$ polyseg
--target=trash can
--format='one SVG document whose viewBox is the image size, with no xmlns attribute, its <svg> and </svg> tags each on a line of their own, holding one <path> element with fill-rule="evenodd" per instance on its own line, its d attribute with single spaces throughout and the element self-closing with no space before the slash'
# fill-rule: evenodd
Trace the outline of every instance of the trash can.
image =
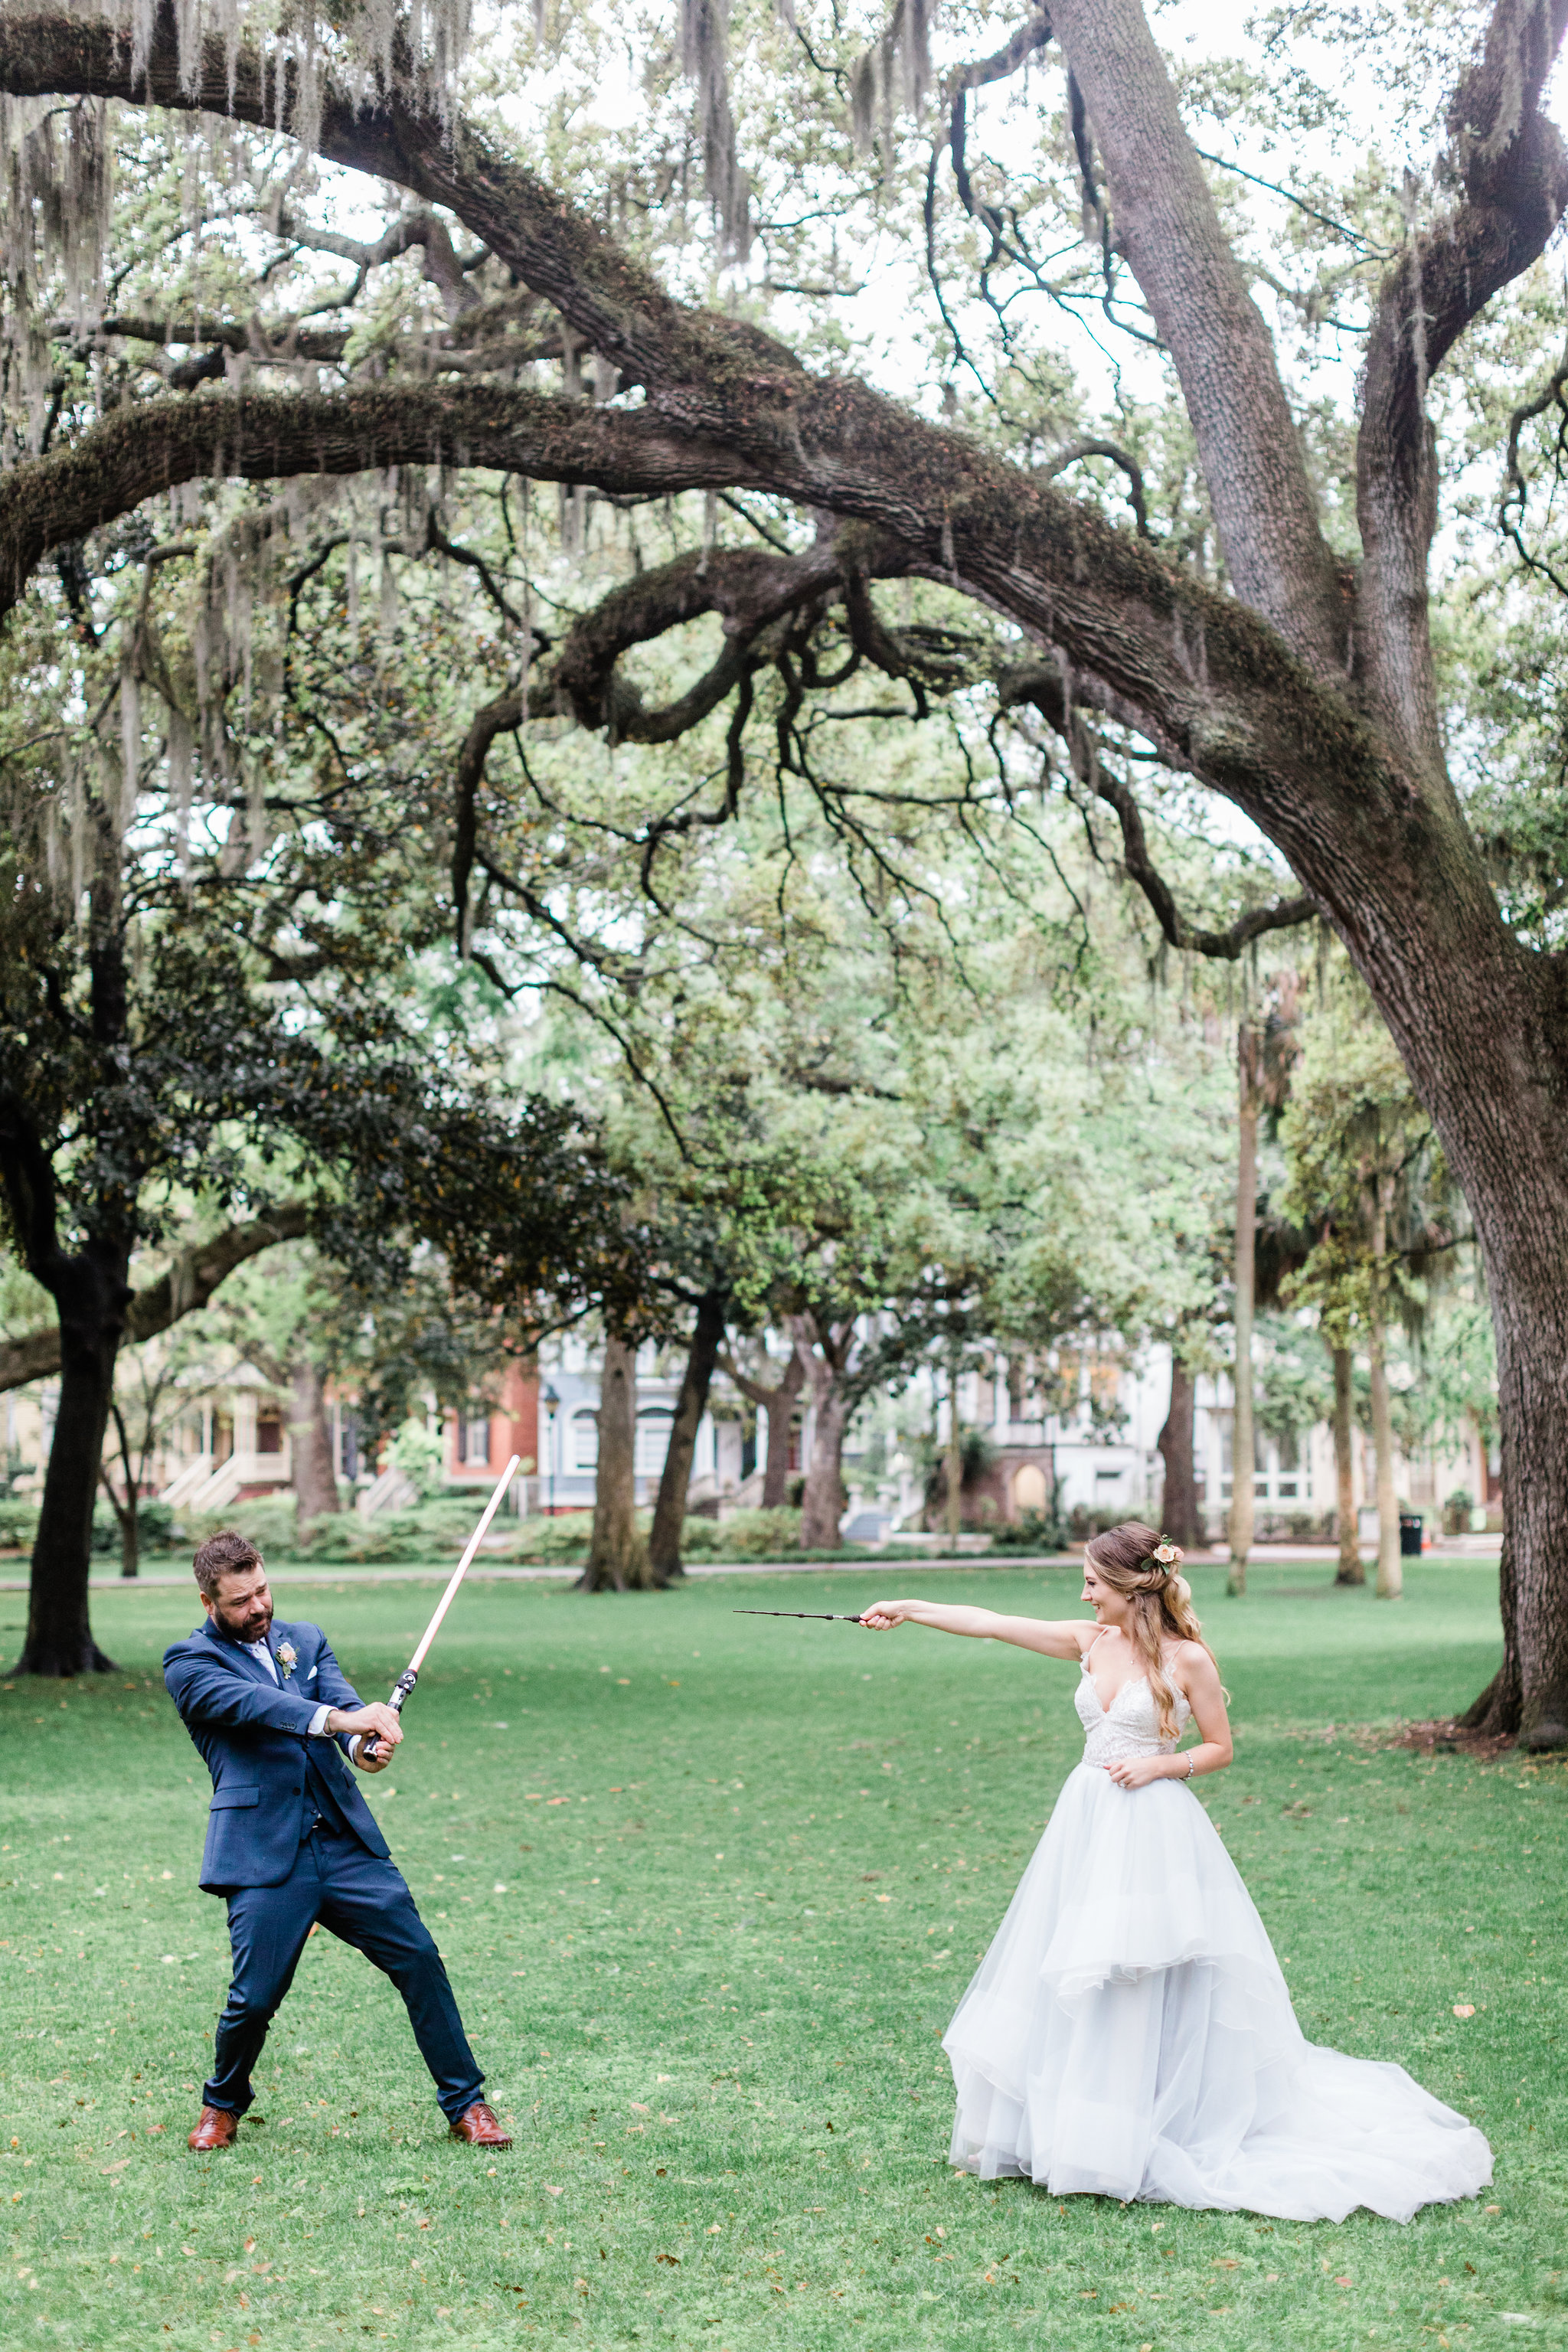
<svg viewBox="0 0 1568 2352">
<path fill-rule="evenodd" d="M 1423 1519 L 1419 1515 L 1401 1514 L 1399 1522 L 1401 1556 L 1418 1556 L 1422 1553 Z"/>
</svg>

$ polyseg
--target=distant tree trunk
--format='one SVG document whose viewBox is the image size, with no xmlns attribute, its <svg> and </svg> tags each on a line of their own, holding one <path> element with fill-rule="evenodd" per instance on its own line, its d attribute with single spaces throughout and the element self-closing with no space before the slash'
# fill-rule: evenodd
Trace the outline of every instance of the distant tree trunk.
<svg viewBox="0 0 1568 2352">
<path fill-rule="evenodd" d="M 115 1515 L 121 1536 L 121 1579 L 135 1580 L 139 1575 L 139 1505 L 140 1481 L 133 1464 L 128 1433 L 118 1403 L 111 1401 L 111 1411 L 120 1451 L 125 1495 L 124 1501 L 115 1495 L 107 1465 L 100 1463 L 100 1478 L 103 1490 Z"/>
<path fill-rule="evenodd" d="M 849 1415 L 835 1384 L 813 1401 L 816 1406 L 811 1462 L 804 1485 L 799 1543 L 802 1549 L 837 1549 L 841 1541 L 840 1526 L 848 1500 L 842 1475 L 842 1450 Z"/>
<path fill-rule="evenodd" d="M 764 1509 L 784 1508 L 787 1499 L 790 1442 L 795 1405 L 805 1381 L 805 1366 L 798 1351 L 793 1350 L 776 1385 L 767 1388 L 742 1371 L 729 1354 L 721 1354 L 718 1360 L 729 1378 L 745 1397 L 766 1412 L 767 1441 L 762 1505 Z"/>
<path fill-rule="evenodd" d="M 837 1549 L 840 1542 L 840 1523 L 848 1503 L 842 1475 L 842 1451 L 852 1408 L 844 1392 L 844 1376 L 855 1349 L 857 1334 L 853 1318 L 840 1324 L 820 1323 L 810 1313 L 789 1318 L 812 1393 L 815 1418 L 811 1460 L 805 1480 L 799 1542 L 803 1549 Z"/>
<path fill-rule="evenodd" d="M 1349 1348 L 1331 1347 L 1334 1384 L 1333 1431 L 1337 1481 L 1339 1563 L 1335 1581 L 1342 1585 L 1364 1585 L 1365 1573 L 1361 1556 L 1353 1483 L 1352 1357 Z"/>
<path fill-rule="evenodd" d="M 1373 1315 L 1370 1327 L 1371 1400 L 1376 1467 L 1376 1496 L 1379 1523 L 1375 1593 L 1377 1597 L 1399 1597 L 1403 1590 L 1397 1502 L 1394 1477 L 1392 1421 L 1381 1316 Z"/>
<path fill-rule="evenodd" d="M 962 1528 L 963 1451 L 959 1405 L 960 1373 L 958 1360 L 955 1356 L 949 1371 L 949 1426 L 945 1465 L 945 1525 L 949 1544 L 956 1549 Z"/>
<path fill-rule="evenodd" d="M 342 1508 L 332 1457 L 331 1437 L 324 1405 L 324 1380 L 321 1370 L 302 1358 L 289 1366 L 291 1411 L 289 1423 L 298 1529 L 301 1534 L 315 1517 L 337 1514 Z"/>
<path fill-rule="evenodd" d="M 1252 1343 L 1254 1316 L 1258 1095 L 1257 1080 L 1258 1036 L 1249 1023 L 1244 1022 L 1238 1034 L 1238 1164 L 1235 1234 L 1235 1330 L 1232 1503 L 1228 1527 L 1231 1564 L 1226 1590 L 1238 1596 L 1246 1593 L 1247 1564 L 1254 1532 L 1254 1433 Z"/>
<path fill-rule="evenodd" d="M 588 1559 L 576 1589 L 589 1591 L 646 1590 L 655 1588 L 647 1550 L 637 1531 L 635 1515 L 636 1353 L 617 1334 L 606 1333 L 598 1413 L 598 1443 L 594 1518 Z"/>
<path fill-rule="evenodd" d="M 715 1286 L 703 1294 L 699 1306 L 658 1494 L 648 1547 L 650 1567 L 654 1579 L 661 1584 L 682 1576 L 681 1538 L 697 1433 L 707 1406 L 712 1375 L 723 1337 L 728 1300 L 727 1292 Z"/>
<path fill-rule="evenodd" d="M 139 1513 L 135 1507 L 134 1492 L 129 1508 L 114 1496 L 105 1478 L 104 1489 L 114 1510 L 120 1534 L 121 1560 L 121 1574 L 122 1580 L 139 1579 L 140 1542 Z"/>
<path fill-rule="evenodd" d="M 1400 1597 L 1403 1580 L 1398 1512 L 1393 1465 L 1394 1447 L 1390 1395 L 1386 1372 L 1384 1318 L 1381 1293 L 1377 1293 L 1369 1314 L 1371 1413 L 1374 1445 L 1376 1497 L 1379 1524 L 1375 1597 Z M 1373 1253 L 1380 1270 L 1386 1248 L 1386 1205 L 1384 1183 L 1381 1180 L 1373 1219 Z"/>
<path fill-rule="evenodd" d="M 780 1509 L 786 1507 L 795 1407 L 805 1382 L 805 1370 L 798 1354 L 793 1354 L 778 1385 L 769 1393 L 764 1406 L 767 1415 L 767 1442 L 762 1504 L 763 1509 Z"/>
<path fill-rule="evenodd" d="M 1195 1384 L 1191 1371 L 1177 1349 L 1173 1349 L 1169 1410 L 1156 1444 L 1165 1465 L 1161 1531 L 1185 1550 L 1199 1545 L 1204 1534 L 1197 1504 L 1194 1441 Z"/>
<path fill-rule="evenodd" d="M 89 1580 L 94 1503 L 113 1391 L 114 1370 L 128 1292 L 128 1253 L 89 1242 L 82 1251 L 56 1265 L 52 1286 L 60 1326 L 60 1390 L 32 1563 L 27 1631 L 16 1674 L 69 1677 L 83 1672 L 115 1672 L 113 1663 L 92 1641 L 89 1610 Z"/>
</svg>

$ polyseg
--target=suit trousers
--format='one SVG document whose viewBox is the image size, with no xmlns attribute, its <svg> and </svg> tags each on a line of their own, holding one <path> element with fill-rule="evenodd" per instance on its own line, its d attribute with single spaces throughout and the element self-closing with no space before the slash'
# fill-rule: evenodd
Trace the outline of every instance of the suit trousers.
<svg viewBox="0 0 1568 2352">
<path fill-rule="evenodd" d="M 403 1997 L 419 2048 L 434 2079 L 440 2107 L 454 2123 L 482 2093 L 483 2079 L 469 2048 L 442 1959 L 398 1869 L 371 1855 L 356 1838 L 319 1826 L 300 1842 L 293 1870 L 280 1885 L 235 1889 L 227 1898 L 233 1970 L 228 1995 L 216 2029 L 214 2073 L 203 2089 L 206 2105 L 243 2114 L 252 2102 L 251 2074 L 274 2015 L 289 1989 L 311 1927 L 318 1921 L 383 1969 Z"/>
</svg>

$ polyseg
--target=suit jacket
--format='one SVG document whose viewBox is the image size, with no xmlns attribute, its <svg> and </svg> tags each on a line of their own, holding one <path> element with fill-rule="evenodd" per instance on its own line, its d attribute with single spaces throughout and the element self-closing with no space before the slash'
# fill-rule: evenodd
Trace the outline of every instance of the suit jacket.
<svg viewBox="0 0 1568 2352">
<path fill-rule="evenodd" d="M 347 1709 L 362 1704 L 318 1626 L 274 1622 L 267 1640 L 275 1660 L 279 1643 L 291 1643 L 297 1657 L 291 1672 L 274 1684 L 262 1664 L 206 1621 L 163 1655 L 164 1682 L 211 1775 L 214 1790 L 199 1882 L 205 1892 L 280 1884 L 294 1867 L 305 1819 L 306 1748 L 310 1723 L 321 1704 Z M 375 1857 L 389 1860 L 389 1850 L 345 1760 L 346 1742 L 320 1736 L 309 1743 L 313 1761 L 322 1769 L 348 1826 Z"/>
</svg>

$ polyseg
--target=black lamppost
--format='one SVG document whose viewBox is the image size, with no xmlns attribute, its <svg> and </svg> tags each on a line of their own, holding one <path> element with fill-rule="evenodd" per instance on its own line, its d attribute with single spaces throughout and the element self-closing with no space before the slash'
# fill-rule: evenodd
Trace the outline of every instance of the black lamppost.
<svg viewBox="0 0 1568 2352">
<path fill-rule="evenodd" d="M 553 1486 L 556 1429 L 555 1410 L 560 1401 L 552 1385 L 547 1383 L 541 1392 L 541 1401 L 547 1410 L 547 1478 L 548 1491 L 547 1516 L 553 1516 Z"/>
</svg>

